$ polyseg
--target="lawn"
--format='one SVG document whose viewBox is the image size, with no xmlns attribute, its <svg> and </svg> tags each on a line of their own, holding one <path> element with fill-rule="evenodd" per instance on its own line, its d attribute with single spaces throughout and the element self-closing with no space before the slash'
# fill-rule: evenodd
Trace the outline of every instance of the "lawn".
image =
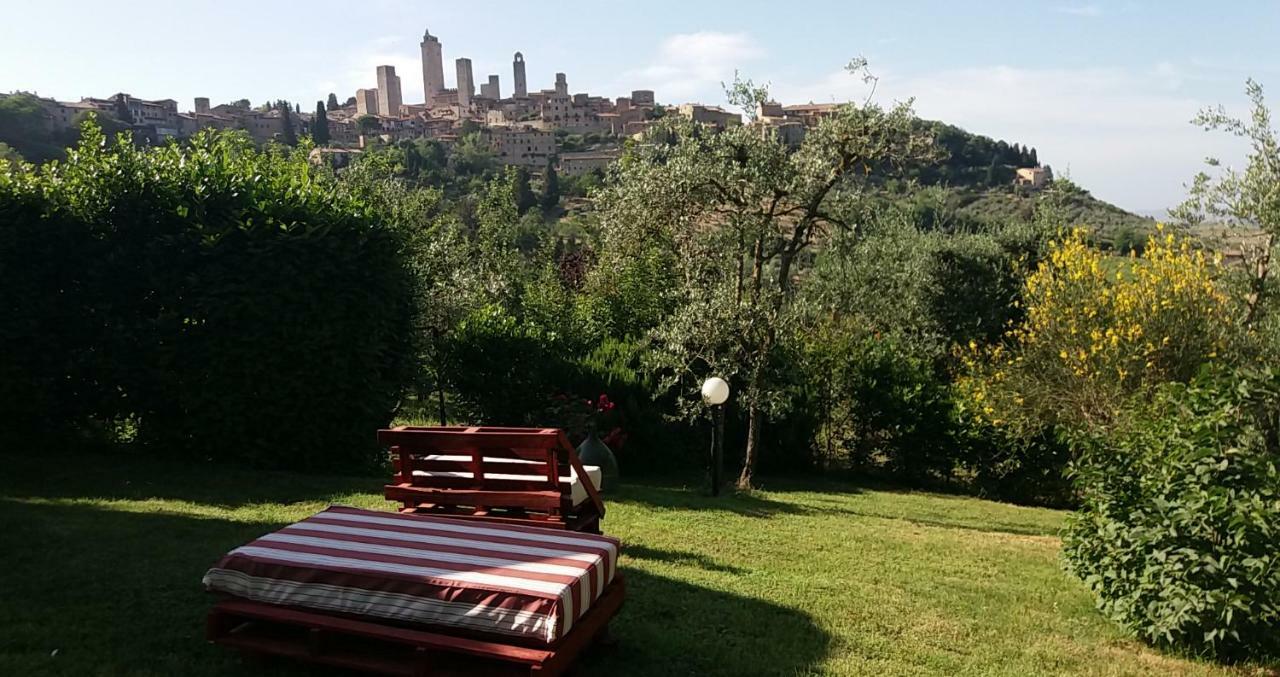
<svg viewBox="0 0 1280 677">
<path fill-rule="evenodd" d="M 612 628 L 618 643 L 588 653 L 578 674 L 663 675 L 835 674 L 840 675 L 1226 675 L 1241 671 L 1170 657 L 1129 640 L 1096 613 L 1084 588 L 1061 571 L 1057 535 L 1065 513 L 945 495 L 870 490 L 830 483 L 802 490 L 784 484 L 749 496 L 710 498 L 676 485 L 632 484 L 607 497 L 606 531 L 621 538 L 629 599 Z M 204 570 L 226 550 L 332 503 L 387 509 L 376 478 L 334 478 L 45 453 L 38 459 L 0 455 L 0 674 L 255 675 L 235 655 L 203 642 L 203 615 L 213 601 L 198 584 Z"/>
</svg>

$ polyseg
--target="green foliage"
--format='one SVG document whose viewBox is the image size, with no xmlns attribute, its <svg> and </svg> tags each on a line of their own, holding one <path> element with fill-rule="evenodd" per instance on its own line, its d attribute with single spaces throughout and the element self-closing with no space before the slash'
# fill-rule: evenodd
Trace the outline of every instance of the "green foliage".
<svg viewBox="0 0 1280 677">
<path fill-rule="evenodd" d="M 749 486 L 765 417 L 781 415 L 788 403 L 785 337 L 799 317 L 794 307 L 796 277 L 810 244 L 831 232 L 851 229 L 846 207 L 903 167 L 926 161 L 933 151 L 929 139 L 916 133 L 914 117 L 907 105 L 885 110 L 875 106 L 846 106 L 811 130 L 798 150 L 789 149 L 743 125 L 713 134 L 683 120 L 664 120 L 649 131 L 649 143 L 631 145 L 599 196 L 605 247 L 625 251 L 660 250 L 677 268 L 670 296 L 675 310 L 654 333 L 653 367 L 660 371 L 663 391 L 677 397 L 685 414 L 693 417 L 702 409 L 694 396 L 698 381 L 712 373 L 734 380 L 738 401 L 748 412 L 748 433 L 740 486 Z"/>
<path fill-rule="evenodd" d="M 1072 520 L 1064 542 L 1069 567 L 1096 593 L 1101 610 L 1139 636 L 1157 644 L 1227 659 L 1258 658 L 1280 654 L 1280 552 L 1276 548 L 1280 519 L 1280 374 L 1271 370 L 1259 373 L 1206 372 L 1189 385 L 1168 385 L 1152 403 L 1134 405 L 1125 423 L 1106 435 L 1081 440 L 1076 472 L 1085 505 Z"/>
<path fill-rule="evenodd" d="M 0 141 L 0 161 L 5 161 L 16 164 L 24 161 L 24 160 L 21 154 L 6 143 Z"/>
<path fill-rule="evenodd" d="M 110 115 L 99 112 L 81 113 L 75 121 L 75 127 L 62 129 L 48 125 L 40 99 L 29 93 L 10 94 L 0 94 L 0 142 L 24 159 L 35 164 L 40 164 L 52 160 L 59 160 L 65 157 L 67 148 L 76 144 L 79 137 L 79 125 L 91 116 L 108 132 L 129 130 L 129 124 L 121 122 Z"/>
<path fill-rule="evenodd" d="M 368 135 L 372 135 L 378 133 L 381 129 L 381 124 L 377 117 L 372 115 L 362 115 L 356 119 L 357 126 L 361 134 Z"/>
<path fill-rule="evenodd" d="M 255 152 L 245 136 L 200 134 L 188 145 L 139 150 L 124 142 L 108 148 L 99 130 L 86 125 L 82 144 L 62 163 L 37 172 L 7 168 L 0 175 L 0 303 L 4 316 L 20 320 L 0 324 L 0 412 L 7 433 L 29 436 L 87 429 L 96 421 L 133 421 L 139 441 L 161 452 L 192 459 L 237 459 L 261 465 L 312 468 L 360 465 L 375 459 L 369 432 L 390 420 L 405 380 L 405 345 L 411 309 L 399 238 L 360 202 L 344 198 L 298 154 Z"/>
<path fill-rule="evenodd" d="M 878 207 L 865 223 L 862 236 L 835 236 L 817 256 L 803 295 L 817 308 L 849 318 L 867 331 L 910 337 L 915 350 L 942 359 L 951 345 L 976 341 L 985 343 L 998 339 L 1009 323 L 1022 317 L 1018 304 L 1021 294 L 1020 267 L 1038 260 L 1043 238 L 1035 227 L 1015 225 L 952 233 L 930 230 L 910 205 Z"/>
<path fill-rule="evenodd" d="M 970 133 L 958 127 L 941 122 L 921 120 L 917 123 L 923 133 L 931 136 L 945 153 L 940 161 L 920 164 L 912 168 L 909 175 L 925 185 L 944 185 L 954 187 L 980 187 L 1012 184 L 1016 168 L 1039 166 L 1033 154 L 1015 143 L 1011 146 L 1003 141 L 997 141 L 985 136 Z"/>
<path fill-rule="evenodd" d="M 449 158 L 449 165 L 452 170 L 459 175 L 479 177 L 485 180 L 493 176 L 498 169 L 498 161 L 490 146 L 480 131 L 473 131 L 462 135 L 451 151 Z"/>
<path fill-rule="evenodd" d="M 1035 223 L 1052 230 L 1083 225 L 1090 227 L 1104 244 L 1108 244 L 1117 237 L 1117 233 L 1126 230 L 1135 232 L 1142 241 L 1156 224 L 1154 220 L 1127 212 L 1115 206 L 1097 199 L 1084 189 L 1062 177 L 1057 177 L 1049 188 L 1029 193 L 1015 191 L 1003 186 L 995 189 L 957 191 L 957 212 L 961 218 L 988 223 L 1006 223 L 1010 222 Z"/>
<path fill-rule="evenodd" d="M 912 481 L 948 479 L 956 461 L 950 444 L 951 406 L 947 383 L 935 371 L 934 361 L 912 349 L 902 338 L 862 333 L 849 326 L 806 332 L 804 348 L 804 383 L 811 402 L 806 408 L 817 416 L 812 442 L 821 467 L 833 467 L 887 474 Z"/>
</svg>

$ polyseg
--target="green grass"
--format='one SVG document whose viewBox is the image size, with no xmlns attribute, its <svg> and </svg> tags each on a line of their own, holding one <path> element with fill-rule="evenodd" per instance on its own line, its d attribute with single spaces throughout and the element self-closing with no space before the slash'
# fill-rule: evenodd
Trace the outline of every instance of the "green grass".
<svg viewBox="0 0 1280 677">
<path fill-rule="evenodd" d="M 1087 592 L 1060 569 L 1058 536 L 1064 513 L 944 495 L 873 491 L 835 484 L 803 491 L 783 486 L 753 494 L 712 499 L 678 486 L 632 485 L 610 496 L 606 531 L 622 539 L 629 597 L 613 628 L 617 645 L 592 650 L 580 664 L 579 674 L 655 675 L 837 674 L 842 675 L 1220 675 L 1241 671 L 1166 656 L 1125 638 L 1095 612 Z M 226 550 L 335 502 L 384 509 L 377 478 L 332 478 L 48 453 L 37 460 L 0 455 L 0 674 L 209 675 L 256 674 L 233 654 L 204 643 L 202 620 L 213 599 L 198 584 L 204 570 Z"/>
</svg>

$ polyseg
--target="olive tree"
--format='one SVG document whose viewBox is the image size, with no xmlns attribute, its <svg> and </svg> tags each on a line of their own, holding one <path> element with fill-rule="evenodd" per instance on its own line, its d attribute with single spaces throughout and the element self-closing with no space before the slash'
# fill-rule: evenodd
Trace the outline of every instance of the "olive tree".
<svg viewBox="0 0 1280 677">
<path fill-rule="evenodd" d="M 1245 325 L 1254 325 L 1268 290 L 1272 252 L 1276 241 L 1280 236 L 1280 139 L 1272 126 L 1270 110 L 1266 106 L 1262 85 L 1249 78 L 1245 89 L 1251 103 L 1251 114 L 1247 120 L 1233 117 L 1221 106 L 1202 110 L 1192 122 L 1205 129 L 1225 131 L 1248 142 L 1247 164 L 1242 171 L 1222 166 L 1217 158 L 1207 158 L 1206 163 L 1217 172 L 1217 177 L 1202 171 L 1193 179 L 1188 200 L 1174 211 L 1175 216 L 1194 223 L 1209 217 L 1224 219 L 1234 224 L 1257 228 L 1261 231 L 1253 245 L 1244 248 L 1249 260 L 1252 287 L 1246 300 Z"/>
<path fill-rule="evenodd" d="M 785 338 L 797 329 L 796 286 L 803 281 L 805 253 L 834 230 L 851 232 L 858 226 L 849 207 L 879 181 L 936 156 L 931 138 L 919 131 L 909 102 L 886 108 L 867 103 L 842 105 L 810 129 L 796 149 L 780 143 L 768 126 L 756 123 L 714 130 L 671 115 L 662 119 L 620 159 L 599 199 L 605 255 L 601 265 L 632 259 L 657 249 L 669 252 L 677 270 L 669 293 L 676 311 L 651 334 L 655 364 L 664 388 L 694 393 L 699 377 L 715 373 L 735 381 L 740 405 L 747 411 L 748 433 L 739 487 L 750 488 L 766 415 L 786 405 Z M 739 79 L 728 91 L 730 101 L 748 110 L 768 97 L 767 89 Z M 683 397 L 685 415 L 696 414 L 696 397 Z"/>
</svg>

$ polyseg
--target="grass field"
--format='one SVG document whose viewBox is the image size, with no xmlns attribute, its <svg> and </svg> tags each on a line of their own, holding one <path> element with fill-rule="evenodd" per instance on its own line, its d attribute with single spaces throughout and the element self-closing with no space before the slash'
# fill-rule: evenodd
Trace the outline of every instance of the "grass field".
<svg viewBox="0 0 1280 677">
<path fill-rule="evenodd" d="M 1084 588 L 1061 571 L 1057 536 L 1064 513 L 944 495 L 874 491 L 836 484 L 801 491 L 782 487 L 748 496 L 709 498 L 678 486 L 632 485 L 608 497 L 607 532 L 623 539 L 628 599 L 613 627 L 617 645 L 592 650 L 577 669 L 585 675 L 1165 675 L 1271 674 L 1263 668 L 1233 669 L 1166 656 L 1127 639 L 1096 613 Z M 224 551 L 333 502 L 386 509 L 377 478 L 330 478 L 47 453 L 38 460 L 0 455 L 0 675 L 255 675 L 231 653 L 204 643 L 202 620 L 213 599 L 200 588 L 201 575 Z"/>
</svg>

